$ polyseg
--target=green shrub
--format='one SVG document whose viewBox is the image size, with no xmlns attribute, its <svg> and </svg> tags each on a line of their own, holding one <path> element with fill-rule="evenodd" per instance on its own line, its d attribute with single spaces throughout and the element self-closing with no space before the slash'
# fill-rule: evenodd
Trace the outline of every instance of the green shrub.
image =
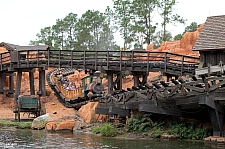
<svg viewBox="0 0 225 149">
<path fill-rule="evenodd" d="M 175 134 L 179 136 L 181 138 L 196 140 L 201 140 L 210 135 L 210 134 L 207 128 L 197 128 L 195 129 L 193 124 L 190 124 L 186 126 L 184 123 L 179 123 L 181 124 L 177 124 L 171 125 L 171 126 L 167 132 L 169 134 Z"/>
<path fill-rule="evenodd" d="M 127 125 L 128 131 L 146 132 L 150 130 L 152 126 L 150 122 L 148 120 L 149 115 L 145 114 L 147 115 L 143 115 L 143 116 L 138 113 L 137 113 L 135 117 L 136 118 L 132 118 L 128 119 L 128 127 Z"/>
<path fill-rule="evenodd" d="M 151 130 L 151 136 L 154 138 L 158 138 L 165 132 L 159 127 L 153 127 Z"/>
<path fill-rule="evenodd" d="M 120 133 L 112 124 L 106 123 L 105 124 L 99 127 L 94 128 L 92 131 L 97 134 L 100 133 L 101 136 L 110 137 L 116 136 L 116 135 Z"/>
</svg>

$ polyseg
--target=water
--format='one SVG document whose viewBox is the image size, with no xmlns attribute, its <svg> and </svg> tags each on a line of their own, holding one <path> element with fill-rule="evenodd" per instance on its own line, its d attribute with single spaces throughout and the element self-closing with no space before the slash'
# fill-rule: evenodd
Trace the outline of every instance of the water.
<svg viewBox="0 0 225 149">
<path fill-rule="evenodd" d="M 152 140 L 130 140 L 126 139 L 106 138 L 101 137 L 91 134 L 77 132 L 71 133 L 73 132 L 47 132 L 44 130 L 20 130 L 12 128 L 0 128 L 0 148 L 14 148 L 19 149 L 28 148 L 63 149 L 182 149 L 209 149 L 213 147 L 205 146 L 203 142 L 194 142 L 181 140 L 167 141 L 158 139 Z"/>
</svg>

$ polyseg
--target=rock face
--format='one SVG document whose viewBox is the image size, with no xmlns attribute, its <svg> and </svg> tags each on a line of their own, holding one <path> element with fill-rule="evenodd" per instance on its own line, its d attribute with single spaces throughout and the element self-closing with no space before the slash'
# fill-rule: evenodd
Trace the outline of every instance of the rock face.
<svg viewBox="0 0 225 149">
<path fill-rule="evenodd" d="M 45 127 L 46 130 L 53 131 L 58 131 L 67 130 L 72 131 L 74 127 L 75 123 L 75 121 L 73 120 L 65 120 L 63 121 L 58 124 L 58 123 L 54 121 L 55 122 L 48 122 Z"/>
<path fill-rule="evenodd" d="M 66 120 L 57 125 L 56 130 L 55 128 L 56 131 L 63 130 L 71 130 L 72 131 L 75 124 L 74 120 Z"/>
<path fill-rule="evenodd" d="M 98 102 L 89 102 L 89 103 L 83 106 L 79 109 L 78 114 L 79 114 L 81 118 L 83 118 L 86 123 L 95 122 L 97 120 L 98 116 L 98 115 L 95 114 L 95 111 L 94 111 L 98 104 Z"/>
<path fill-rule="evenodd" d="M 148 45 L 147 47 L 147 51 L 156 52 L 167 52 L 179 54 L 192 56 L 197 57 L 199 56 L 199 52 L 197 51 L 192 51 L 192 49 L 203 27 L 203 23 L 202 25 L 200 25 L 198 29 L 194 32 L 187 32 L 183 35 L 181 40 L 171 41 L 167 41 L 162 43 L 160 47 L 158 49 L 154 49 L 152 44 Z"/>
</svg>

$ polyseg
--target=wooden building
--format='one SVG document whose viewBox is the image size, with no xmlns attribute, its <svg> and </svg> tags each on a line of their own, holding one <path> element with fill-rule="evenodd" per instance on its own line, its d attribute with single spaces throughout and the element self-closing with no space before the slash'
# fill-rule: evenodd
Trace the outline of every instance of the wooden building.
<svg viewBox="0 0 225 149">
<path fill-rule="evenodd" d="M 222 16 L 214 16 L 208 17 L 196 42 L 196 43 L 193 48 L 193 51 L 199 51 L 200 53 L 200 62 L 204 63 L 203 67 L 207 67 L 210 65 L 209 64 L 213 66 L 214 65 L 219 65 L 220 61 L 224 64 L 225 64 L 225 15 L 220 15 Z"/>
</svg>

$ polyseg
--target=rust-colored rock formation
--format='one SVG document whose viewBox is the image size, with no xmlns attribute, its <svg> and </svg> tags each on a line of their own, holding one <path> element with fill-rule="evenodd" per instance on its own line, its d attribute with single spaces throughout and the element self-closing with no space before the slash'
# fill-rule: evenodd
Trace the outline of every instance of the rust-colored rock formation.
<svg viewBox="0 0 225 149">
<path fill-rule="evenodd" d="M 95 122 L 97 118 L 98 115 L 95 114 L 95 108 L 97 107 L 98 103 L 99 102 L 89 102 L 89 103 L 83 106 L 79 109 L 78 114 L 79 114 L 81 118 L 83 118 L 85 122 L 89 123 L 91 122 Z"/>
<path fill-rule="evenodd" d="M 198 29 L 194 32 L 187 32 L 183 35 L 181 40 L 171 41 L 167 41 L 162 43 L 160 47 L 158 49 L 154 49 L 152 44 L 148 45 L 146 50 L 148 51 L 155 52 L 168 52 L 177 54 L 186 55 L 197 57 L 199 56 L 199 52 L 197 51 L 192 51 L 192 49 L 203 27 L 203 23 L 202 25 L 200 25 Z"/>
</svg>

